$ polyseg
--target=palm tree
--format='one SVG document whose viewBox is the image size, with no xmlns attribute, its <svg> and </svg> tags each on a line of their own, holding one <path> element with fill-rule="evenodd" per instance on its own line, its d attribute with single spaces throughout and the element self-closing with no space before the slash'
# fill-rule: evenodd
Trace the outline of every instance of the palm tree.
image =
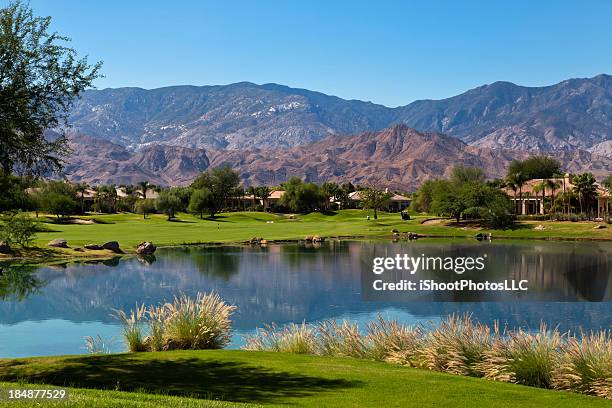
<svg viewBox="0 0 612 408">
<path fill-rule="evenodd" d="M 147 181 L 142 181 L 138 183 L 138 185 L 140 188 L 142 192 L 143 198 L 146 199 L 146 194 L 149 187 L 149 182 Z"/>
<path fill-rule="evenodd" d="M 543 181 L 533 186 L 533 191 L 537 199 L 537 197 L 538 193 L 542 192 L 542 200 L 540 204 L 541 208 L 540 213 L 544 212 L 542 211 L 543 207 L 545 194 L 546 185 L 547 184 Z"/>
<path fill-rule="evenodd" d="M 83 183 L 78 183 L 76 186 L 76 192 L 80 195 L 81 213 L 82 215 L 84 212 L 84 195 L 86 192 L 88 187 L 87 184 Z"/>
<path fill-rule="evenodd" d="M 507 180 L 505 183 L 507 188 L 509 188 L 513 191 L 514 203 L 514 212 L 516 215 L 517 211 L 517 189 L 518 189 L 515 183 L 511 180 Z"/>
<path fill-rule="evenodd" d="M 255 205 L 257 192 L 257 188 L 253 186 L 249 186 L 247 189 L 247 194 L 251 195 L 252 197 L 252 211 L 256 210 L 255 209 Z"/>
<path fill-rule="evenodd" d="M 552 203 L 550 209 L 550 210 L 551 215 L 553 211 L 556 211 L 556 199 L 555 192 L 560 186 L 559 182 L 558 182 L 554 179 L 547 179 L 546 181 L 546 185 L 551 191 L 551 197 Z"/>
<path fill-rule="evenodd" d="M 592 173 L 583 173 L 575 176 L 573 180 L 574 190 L 578 197 L 579 200 L 580 210 L 582 214 L 585 206 L 590 203 L 591 199 L 595 197 L 596 193 L 595 178 Z"/>
<path fill-rule="evenodd" d="M 518 189 L 521 202 L 521 212 L 524 205 L 523 195 L 522 192 L 522 188 L 526 182 L 527 178 L 522 172 L 518 171 L 516 172 L 511 174 L 508 178 L 508 183 L 510 183 L 514 185 Z"/>
<path fill-rule="evenodd" d="M 268 186 L 261 186 L 256 188 L 256 196 L 262 200 L 264 211 L 267 209 L 267 204 L 269 196 L 270 196 L 271 190 Z"/>
</svg>

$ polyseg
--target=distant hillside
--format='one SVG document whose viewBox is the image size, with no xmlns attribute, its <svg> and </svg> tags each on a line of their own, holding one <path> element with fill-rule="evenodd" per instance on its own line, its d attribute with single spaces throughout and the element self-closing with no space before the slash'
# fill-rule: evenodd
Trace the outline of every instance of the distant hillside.
<svg viewBox="0 0 612 408">
<path fill-rule="evenodd" d="M 82 136 L 73 138 L 72 144 L 76 154 L 67 168 L 70 178 L 91 183 L 136 183 L 145 179 L 155 184 L 170 185 L 187 184 L 206 168 L 228 164 L 240 172 L 246 184 L 255 185 L 276 185 L 294 176 L 317 182 L 331 181 L 373 185 L 412 192 L 425 180 L 449 175 L 453 166 L 462 165 L 482 168 L 489 177 L 502 177 L 511 159 L 527 157 L 530 153 L 523 151 L 470 146 L 459 140 L 442 134 L 418 132 L 404 125 L 395 125 L 388 129 L 340 138 L 332 136 L 314 143 L 289 149 L 258 149 L 238 150 L 216 149 L 194 149 L 160 145 L 149 146 L 137 152 L 131 152 L 119 145 Z M 583 150 L 555 152 L 554 156 L 560 159 L 569 171 L 593 171 L 599 179 L 612 172 L 612 159 L 595 155 Z"/>
<path fill-rule="evenodd" d="M 176 86 L 149 90 L 126 88 L 87 91 L 74 107 L 70 120 L 74 127 L 73 132 L 107 140 L 133 150 L 160 143 L 193 148 L 238 149 L 268 149 L 289 148 L 307 144 L 327 137 L 381 130 L 395 123 L 403 123 L 420 131 L 434 131 L 458 138 L 469 144 L 485 147 L 535 151 L 591 149 L 599 154 L 609 152 L 609 143 L 612 139 L 612 76 L 600 75 L 593 78 L 567 80 L 555 85 L 543 87 L 524 87 L 506 82 L 498 82 L 476 88 L 449 99 L 417 101 L 403 107 L 391 108 L 367 102 L 343 99 L 316 92 L 273 84 L 259 85 L 245 82 L 222 86 Z"/>
</svg>

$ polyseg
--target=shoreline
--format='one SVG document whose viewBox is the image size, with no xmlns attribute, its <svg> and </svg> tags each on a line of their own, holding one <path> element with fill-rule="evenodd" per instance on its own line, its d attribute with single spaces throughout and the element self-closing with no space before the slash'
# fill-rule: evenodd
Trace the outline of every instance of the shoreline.
<svg viewBox="0 0 612 408">
<path fill-rule="evenodd" d="M 78 252 L 79 255 L 73 255 L 59 249 L 34 247 L 25 249 L 44 252 L 50 255 L 36 256 L 2 256 L 8 254 L 0 254 L 0 263 L 23 263 L 27 265 L 47 265 L 66 262 L 76 262 L 105 261 L 116 258 L 140 256 L 133 249 L 128 250 L 122 249 L 123 253 L 116 253 L 109 250 L 86 250 L 86 252 Z M 215 241 L 198 241 L 175 244 L 159 244 L 156 248 L 174 248 L 204 246 L 258 246 L 265 247 L 270 244 L 300 244 L 320 245 L 329 240 L 375 240 L 410 241 L 406 236 L 382 235 L 341 235 L 337 236 L 323 236 L 324 242 L 310 242 L 302 238 L 266 239 L 267 244 L 254 244 L 249 240 Z M 493 241 L 501 240 L 564 242 L 612 242 L 612 238 L 592 237 L 545 237 L 505 236 L 492 236 Z M 418 239 L 437 239 L 470 240 L 477 241 L 474 234 L 462 236 L 454 235 L 430 234 L 418 233 Z M 398 234 L 409 234 L 408 230 Z M 73 248 L 64 248 L 70 250 Z M 19 251 L 24 250 L 22 247 Z"/>
</svg>

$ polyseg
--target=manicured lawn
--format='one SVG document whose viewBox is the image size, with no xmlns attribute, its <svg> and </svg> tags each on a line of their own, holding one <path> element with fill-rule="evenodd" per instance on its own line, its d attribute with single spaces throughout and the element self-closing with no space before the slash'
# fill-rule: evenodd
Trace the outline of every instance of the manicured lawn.
<svg viewBox="0 0 612 408">
<path fill-rule="evenodd" d="M 234 403 L 247 403 L 270 406 L 379 407 L 527 407 L 611 407 L 612 402 L 598 398 L 557 391 L 540 389 L 473 378 L 449 375 L 383 363 L 345 358 L 333 358 L 277 353 L 219 350 L 215 351 L 183 351 L 95 356 L 71 356 L 5 360 L 0 361 L 0 387 L 16 386 L 7 382 L 23 381 L 72 387 L 68 406 L 85 407 L 150 407 L 157 406 L 216 407 L 243 406 Z"/>
<path fill-rule="evenodd" d="M 401 232 L 415 232 L 431 236 L 454 237 L 472 237 L 479 232 L 491 232 L 494 237 L 550 239 L 591 239 L 612 240 L 612 225 L 602 229 L 592 229 L 597 224 L 589 222 L 563 222 L 525 221 L 518 223 L 514 229 L 504 230 L 484 230 L 473 227 L 444 222 L 425 225 L 420 223 L 426 216 L 417 216 L 409 221 L 402 221 L 399 214 L 381 214 L 378 220 L 366 220 L 366 212 L 361 210 L 345 210 L 330 214 L 315 213 L 291 216 L 256 212 L 241 212 L 221 214 L 215 219 L 201 219 L 188 214 L 180 214 L 178 220 L 170 222 L 163 215 L 151 215 L 145 220 L 136 214 L 88 215 L 79 218 L 96 220 L 94 224 L 52 224 L 53 217 L 40 217 L 48 231 L 39 233 L 34 243 L 39 249 L 23 251 L 22 255 L 41 258 L 59 255 L 75 257 L 90 256 L 110 256 L 106 251 L 75 252 L 71 249 L 50 251 L 46 245 L 52 239 L 64 237 L 72 247 L 92 243 L 100 243 L 116 240 L 126 252 L 131 252 L 138 243 L 147 239 L 161 246 L 202 243 L 214 243 L 246 241 L 256 236 L 271 240 L 293 240 L 316 234 L 327 237 L 361 237 L 392 236 L 391 230 L 395 229 Z M 533 229 L 540 224 L 546 226 L 544 230 Z"/>
</svg>

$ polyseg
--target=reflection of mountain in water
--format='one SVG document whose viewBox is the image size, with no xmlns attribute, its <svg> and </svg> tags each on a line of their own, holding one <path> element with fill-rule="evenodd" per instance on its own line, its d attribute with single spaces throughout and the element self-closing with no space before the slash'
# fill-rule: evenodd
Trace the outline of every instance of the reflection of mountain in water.
<svg viewBox="0 0 612 408">
<path fill-rule="evenodd" d="M 266 248 L 254 247 L 187 247 L 158 251 L 156 262 L 143 262 L 133 258 L 106 265 L 68 265 L 62 268 L 39 268 L 38 278 L 48 283 L 39 294 L 34 294 L 22 302 L 10 301 L 0 302 L 0 323 L 13 323 L 29 320 L 60 318 L 72 321 L 113 321 L 110 315 L 113 308 L 132 308 L 136 302 L 157 303 L 183 292 L 191 295 L 198 291 L 215 291 L 240 308 L 236 321 L 236 329 L 249 329 L 267 322 L 309 321 L 363 312 L 374 312 L 390 307 L 408 312 L 420 318 L 433 318 L 440 315 L 459 312 L 472 312 L 476 318 L 489 322 L 497 319 L 510 325 L 523 324 L 535 326 L 542 320 L 561 325 L 561 329 L 611 327 L 610 303 L 494 302 L 448 303 L 438 302 L 383 303 L 362 301 L 360 274 L 364 268 L 370 269 L 373 256 L 390 256 L 405 252 L 415 255 L 423 253 L 439 256 L 468 256 L 485 252 L 488 256 L 486 279 L 526 278 L 537 283 L 543 299 L 551 293 L 566 295 L 570 299 L 600 300 L 606 296 L 610 299 L 611 244 L 539 243 L 444 243 L 425 241 L 414 243 L 377 242 L 331 242 L 318 248 L 295 245 L 272 245 Z M 496 298 L 492 296 L 453 296 L 455 300 L 473 301 Z"/>
</svg>

